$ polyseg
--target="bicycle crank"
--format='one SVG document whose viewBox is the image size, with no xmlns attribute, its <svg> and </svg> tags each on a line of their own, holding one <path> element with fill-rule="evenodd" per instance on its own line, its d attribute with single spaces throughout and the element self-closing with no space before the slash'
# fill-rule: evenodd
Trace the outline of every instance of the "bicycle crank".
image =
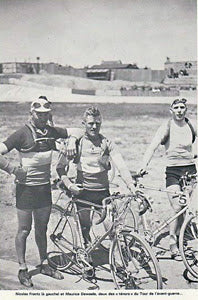
<svg viewBox="0 0 198 300">
<path fill-rule="evenodd" d="M 78 248 L 76 252 L 76 261 L 81 268 L 84 270 L 82 271 L 88 271 L 93 269 L 93 267 L 94 266 L 90 265 L 90 257 L 86 250 L 82 248 Z"/>
</svg>

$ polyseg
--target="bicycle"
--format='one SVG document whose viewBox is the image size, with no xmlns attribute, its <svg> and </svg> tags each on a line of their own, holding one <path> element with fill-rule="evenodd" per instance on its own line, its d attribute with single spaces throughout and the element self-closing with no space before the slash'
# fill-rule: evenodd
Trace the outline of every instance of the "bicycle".
<svg viewBox="0 0 198 300">
<path fill-rule="evenodd" d="M 198 278 L 198 212 L 193 212 L 192 204 L 190 200 L 195 189 L 197 182 L 197 174 L 191 174 L 186 173 L 185 175 L 181 177 L 181 181 L 182 193 L 179 195 L 180 199 L 180 203 L 183 208 L 177 213 L 173 216 L 167 219 L 154 230 L 150 228 L 147 221 L 146 214 L 141 214 L 141 222 L 143 229 L 144 236 L 147 242 L 152 246 L 154 246 L 156 242 L 159 233 L 161 233 L 163 229 L 178 217 L 183 214 L 185 218 L 180 231 L 179 240 L 179 249 L 184 263 L 189 272 L 195 277 Z M 145 212 L 149 210 L 152 211 L 152 205 L 149 197 L 144 194 L 139 195 L 138 199 L 140 208 L 143 204 Z M 146 189 L 157 190 L 163 192 L 167 192 L 166 190 L 145 186 L 139 183 L 139 179 L 144 176 L 137 174 L 132 176 L 135 181 L 136 186 L 140 189 Z M 173 193 L 177 198 L 178 194 Z"/>
<path fill-rule="evenodd" d="M 77 199 L 72 196 L 68 202 L 65 209 L 57 205 L 53 205 L 52 214 L 50 220 L 52 228 L 50 234 L 50 238 L 56 249 L 49 252 L 48 257 L 49 264 L 54 268 L 63 271 L 76 267 L 79 273 L 85 280 L 87 271 L 93 270 L 93 266 L 90 262 L 90 256 L 97 247 L 103 246 L 107 236 L 110 236 L 109 264 L 114 284 L 117 289 L 162 289 L 162 280 L 158 262 L 149 245 L 136 233 L 132 230 L 126 229 L 122 222 L 122 218 L 127 210 L 128 204 L 134 196 L 128 195 L 113 194 L 103 200 L 103 206 L 97 205 L 87 201 Z M 90 232 L 91 240 L 90 244 L 86 247 L 83 242 L 82 230 L 80 225 L 79 214 L 83 210 L 89 210 L 90 214 Z M 126 199 L 121 212 L 118 208 L 115 199 Z M 77 210 L 77 203 L 85 204 L 87 207 Z M 112 222 L 108 222 L 108 226 L 104 226 L 108 214 Z"/>
</svg>

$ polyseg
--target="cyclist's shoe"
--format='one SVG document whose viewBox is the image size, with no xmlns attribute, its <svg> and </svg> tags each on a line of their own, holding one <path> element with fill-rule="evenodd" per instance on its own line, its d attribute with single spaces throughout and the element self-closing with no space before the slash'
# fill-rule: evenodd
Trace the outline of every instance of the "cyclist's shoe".
<svg viewBox="0 0 198 300">
<path fill-rule="evenodd" d="M 177 261 L 182 261 L 182 258 L 179 250 L 176 244 L 172 244 L 174 245 L 170 245 L 171 259 L 173 259 Z"/>
<path fill-rule="evenodd" d="M 52 268 L 47 264 L 42 264 L 40 268 L 40 273 L 44 275 L 49 276 L 55 279 L 60 280 L 64 279 L 64 276 L 59 271 Z"/>
<path fill-rule="evenodd" d="M 84 272 L 84 278 L 88 280 L 90 280 L 94 278 L 95 276 L 95 269 L 93 266 L 93 268 Z"/>
<path fill-rule="evenodd" d="M 27 287 L 32 287 L 33 285 L 30 275 L 28 274 L 28 270 L 26 269 L 20 269 L 18 273 L 18 278 L 21 284 Z"/>
</svg>

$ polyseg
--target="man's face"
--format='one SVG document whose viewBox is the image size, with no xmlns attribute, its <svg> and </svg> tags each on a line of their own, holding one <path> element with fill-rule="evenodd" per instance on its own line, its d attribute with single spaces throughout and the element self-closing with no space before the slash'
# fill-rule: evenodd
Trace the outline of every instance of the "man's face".
<svg viewBox="0 0 198 300">
<path fill-rule="evenodd" d="M 99 137 L 98 136 L 100 131 L 101 123 L 101 117 L 99 116 L 96 117 L 92 116 L 87 116 L 85 121 L 84 122 L 86 133 L 89 136 L 93 138 Z"/>
<path fill-rule="evenodd" d="M 36 127 L 41 129 L 45 128 L 47 123 L 49 119 L 49 112 L 40 112 L 32 111 L 32 119 Z"/>
<path fill-rule="evenodd" d="M 186 105 L 182 103 L 176 103 L 178 104 L 173 104 L 170 110 L 172 114 L 174 120 L 178 121 L 182 121 L 185 117 L 187 109 Z"/>
</svg>

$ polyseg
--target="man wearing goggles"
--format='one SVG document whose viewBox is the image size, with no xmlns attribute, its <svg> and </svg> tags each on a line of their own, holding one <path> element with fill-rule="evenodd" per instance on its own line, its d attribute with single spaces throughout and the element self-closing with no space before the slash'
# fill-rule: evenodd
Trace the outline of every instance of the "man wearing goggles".
<svg viewBox="0 0 198 300">
<path fill-rule="evenodd" d="M 0 168 L 5 171 L 16 176 L 16 204 L 18 220 L 18 230 L 15 241 L 16 250 L 19 264 L 19 269 L 18 276 L 20 283 L 28 287 L 33 286 L 27 267 L 25 259 L 26 240 L 31 230 L 32 220 L 34 217 L 35 234 L 35 238 L 38 248 L 41 262 L 40 269 L 41 273 L 57 279 L 62 279 L 63 277 L 61 273 L 49 267 L 47 263 L 47 237 L 46 239 L 47 226 L 51 210 L 51 206 L 52 202 L 51 197 L 50 174 L 52 152 L 55 148 L 55 140 L 61 138 L 66 138 L 70 137 L 67 151 L 69 155 L 76 155 L 76 139 L 80 138 L 82 134 L 81 130 L 73 128 L 68 129 L 50 126 L 52 122 L 51 108 L 51 104 L 45 96 L 40 96 L 38 100 L 32 102 L 30 110 L 30 119 L 28 123 L 8 137 L 3 143 L 0 143 Z M 18 151 L 20 159 L 20 165 L 15 165 L 2 156 L 13 149 Z"/>
<path fill-rule="evenodd" d="M 172 194 L 181 192 L 180 179 L 187 171 L 190 174 L 196 174 L 196 169 L 193 152 L 193 144 L 197 135 L 195 130 L 191 123 L 186 117 L 187 108 L 186 104 L 187 100 L 183 98 L 181 99 L 175 99 L 170 106 L 171 119 L 165 122 L 157 131 L 151 143 L 147 149 L 143 159 L 143 164 L 140 173 L 144 174 L 149 163 L 155 151 L 160 144 L 165 146 L 166 160 L 166 184 L 169 200 L 174 214 L 182 209 L 181 205 L 179 203 L 179 197 L 176 197 Z M 171 258 L 176 260 L 180 259 L 180 254 L 178 248 L 178 241 L 179 233 L 183 220 L 180 216 L 179 218 L 172 222 L 169 229 L 170 237 L 170 246 Z"/>
</svg>

